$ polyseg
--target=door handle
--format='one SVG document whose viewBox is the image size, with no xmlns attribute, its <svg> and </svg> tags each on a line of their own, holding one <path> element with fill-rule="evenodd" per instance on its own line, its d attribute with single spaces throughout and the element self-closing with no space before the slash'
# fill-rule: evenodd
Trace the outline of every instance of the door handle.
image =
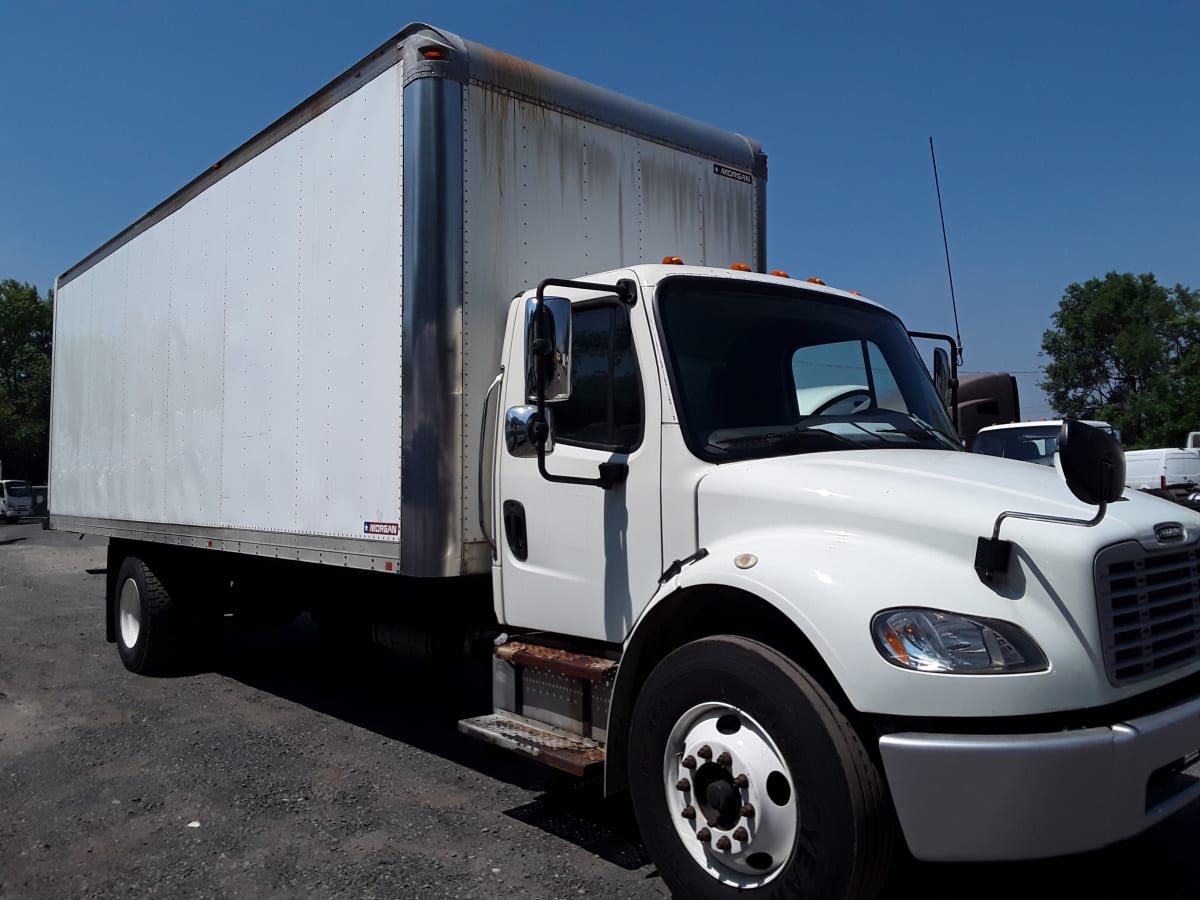
<svg viewBox="0 0 1200 900">
<path fill-rule="evenodd" d="M 528 550 L 525 510 L 522 503 L 514 500 L 504 500 L 502 507 L 502 515 L 506 539 L 513 556 L 520 561 L 527 560 Z"/>
</svg>

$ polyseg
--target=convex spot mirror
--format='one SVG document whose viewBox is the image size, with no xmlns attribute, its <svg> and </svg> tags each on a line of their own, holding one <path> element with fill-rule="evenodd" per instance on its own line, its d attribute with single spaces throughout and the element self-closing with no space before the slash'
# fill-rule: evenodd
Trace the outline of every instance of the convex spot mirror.
<svg viewBox="0 0 1200 900">
<path fill-rule="evenodd" d="M 1068 421 L 1063 424 L 1058 437 L 1058 462 L 1068 487 L 1079 500 L 1090 505 L 1114 502 L 1122 496 L 1125 484 L 1125 457 L 1120 444 L 1112 434 L 1079 421 Z"/>
<path fill-rule="evenodd" d="M 525 389 L 527 402 L 538 403 L 540 386 L 542 402 L 553 403 L 569 400 L 571 387 L 571 354 L 572 326 L 570 301 L 561 297 L 544 297 L 540 311 L 538 301 L 536 297 L 527 299 L 525 309 Z"/>
</svg>

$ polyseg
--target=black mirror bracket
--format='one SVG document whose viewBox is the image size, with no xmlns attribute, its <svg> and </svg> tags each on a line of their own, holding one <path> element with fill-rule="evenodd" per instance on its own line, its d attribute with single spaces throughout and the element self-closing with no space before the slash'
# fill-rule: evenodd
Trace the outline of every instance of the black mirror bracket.
<svg viewBox="0 0 1200 900">
<path fill-rule="evenodd" d="M 598 464 L 599 474 L 597 478 L 586 478 L 553 474 L 548 472 L 545 465 L 546 454 L 545 449 L 550 433 L 549 426 L 542 413 L 530 418 L 528 427 L 531 440 L 536 447 L 539 473 L 545 480 L 555 483 L 583 485 L 600 487 L 604 490 L 610 490 L 625 482 L 628 476 L 629 468 L 627 463 L 608 462 Z"/>
<path fill-rule="evenodd" d="M 997 517 L 991 538 L 979 537 L 977 541 L 977 548 L 974 566 L 980 578 L 986 583 L 993 582 L 1007 571 L 1011 554 L 1012 542 L 1000 539 L 999 534 L 1001 524 L 1005 518 L 1012 518 L 1084 527 L 1092 527 L 1100 523 L 1106 515 L 1107 503 L 1101 502 L 1094 517 L 1088 520 L 1011 511 L 1004 511 Z"/>
<path fill-rule="evenodd" d="M 637 300 L 637 290 L 636 283 L 631 279 L 619 279 L 616 283 L 616 293 L 619 300 L 625 305 L 630 308 L 635 307 Z"/>
<path fill-rule="evenodd" d="M 549 482 L 600 487 L 604 490 L 610 490 L 624 483 L 628 476 L 629 467 L 627 463 L 606 462 L 598 465 L 599 473 L 597 479 L 558 475 L 548 472 L 545 465 L 546 445 L 551 434 L 545 411 L 545 386 L 542 366 L 537 366 L 537 414 L 529 420 L 529 435 L 536 448 L 539 474 Z M 541 316 L 546 288 L 552 286 L 601 291 L 615 293 L 619 301 L 629 307 L 635 306 L 637 298 L 637 285 L 632 279 L 619 279 L 615 285 L 560 279 L 545 279 L 539 284 L 536 292 L 537 310 L 535 317 L 535 336 L 530 350 L 540 357 L 550 353 L 550 343 L 540 334 Z"/>
<path fill-rule="evenodd" d="M 945 341 L 950 347 L 949 359 L 950 369 L 947 384 L 950 390 L 950 404 L 949 411 L 956 431 L 959 427 L 958 394 L 959 385 L 958 370 L 962 363 L 963 348 L 954 337 L 947 334 L 931 332 L 908 331 L 910 338 L 919 338 Z"/>
</svg>

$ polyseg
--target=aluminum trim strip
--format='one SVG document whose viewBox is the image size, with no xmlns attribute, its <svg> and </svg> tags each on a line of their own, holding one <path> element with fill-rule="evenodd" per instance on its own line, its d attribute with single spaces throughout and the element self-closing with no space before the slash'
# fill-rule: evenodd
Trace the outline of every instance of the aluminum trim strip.
<svg viewBox="0 0 1200 900">
<path fill-rule="evenodd" d="M 238 553 L 249 555 L 399 573 L 398 548 L 395 542 L 216 527 L 50 515 L 48 527 L 52 530 L 95 535 Z"/>
<path fill-rule="evenodd" d="M 463 180 L 462 85 L 450 80 L 426 78 L 410 82 L 403 90 L 404 172 L 403 283 L 402 436 L 401 568 L 410 576 L 448 576 L 462 573 L 462 490 L 463 294 Z"/>
</svg>

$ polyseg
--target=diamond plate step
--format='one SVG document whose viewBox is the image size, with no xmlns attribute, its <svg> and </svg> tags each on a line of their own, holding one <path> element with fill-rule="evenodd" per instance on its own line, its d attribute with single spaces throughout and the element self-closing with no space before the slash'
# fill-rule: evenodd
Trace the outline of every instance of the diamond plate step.
<svg viewBox="0 0 1200 900">
<path fill-rule="evenodd" d="M 458 721 L 459 732 L 530 757 L 567 773 L 581 777 L 592 767 L 602 765 L 606 754 L 603 747 L 596 742 L 542 725 L 509 713 L 497 713 Z"/>
</svg>

